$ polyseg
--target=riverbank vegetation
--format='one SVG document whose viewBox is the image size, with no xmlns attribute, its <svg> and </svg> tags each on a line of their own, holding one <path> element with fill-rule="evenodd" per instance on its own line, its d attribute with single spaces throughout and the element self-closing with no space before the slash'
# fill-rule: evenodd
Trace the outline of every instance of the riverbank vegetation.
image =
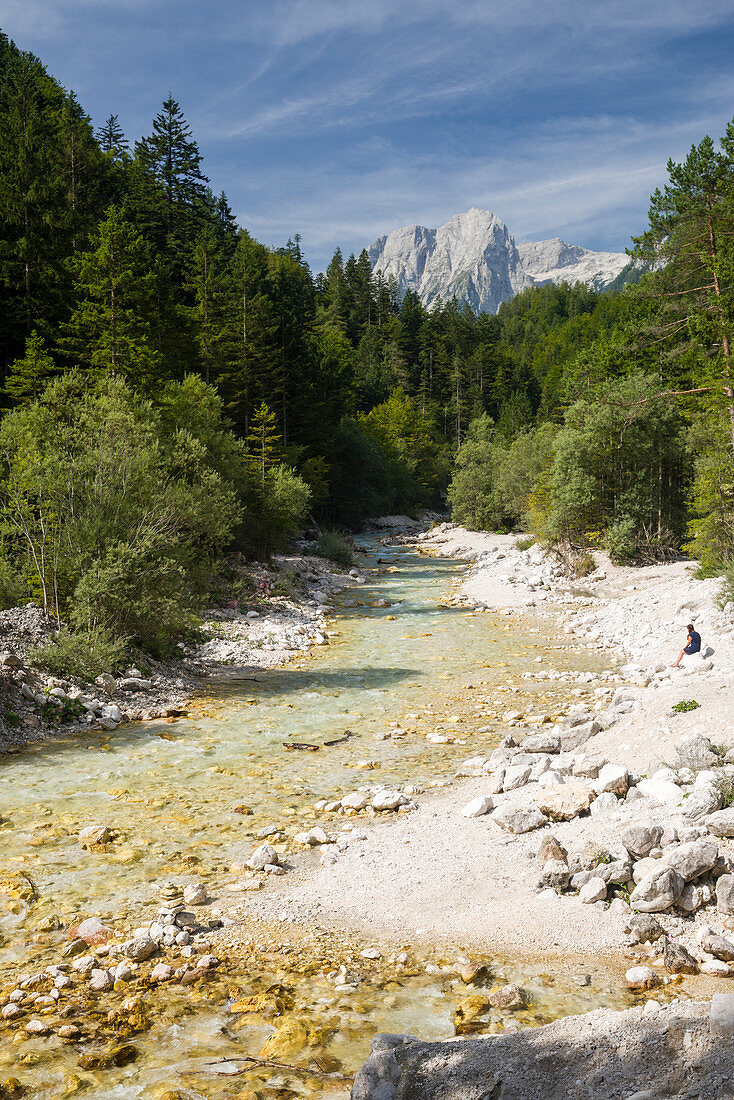
<svg viewBox="0 0 734 1100">
<path fill-rule="evenodd" d="M 322 548 L 346 566 L 350 549 L 334 532 L 357 528 L 368 515 L 440 504 L 448 497 L 456 520 L 481 529 L 522 527 L 548 543 L 608 548 L 616 561 L 659 559 L 686 546 L 710 573 L 734 567 L 734 396 L 730 377 L 734 243 L 734 130 L 730 127 L 718 147 L 707 137 L 681 165 L 669 164 L 670 185 L 652 197 L 649 226 L 635 243 L 631 285 L 600 295 L 580 284 L 527 289 L 490 317 L 451 301 L 427 311 L 411 291 L 400 297 L 395 283 L 372 273 L 368 255 L 334 256 L 323 275 L 310 272 L 297 235 L 279 248 L 267 248 L 236 222 L 225 195 L 213 190 L 181 106 L 169 96 L 144 137 L 130 141 L 113 115 L 96 131 L 81 105 L 47 73 L 42 63 L 0 34 L 0 519 L 0 602 L 37 601 L 94 653 L 126 641 L 161 654 L 196 625 L 218 559 L 232 550 L 261 559 L 284 547 L 304 524 L 320 527 Z"/>
</svg>

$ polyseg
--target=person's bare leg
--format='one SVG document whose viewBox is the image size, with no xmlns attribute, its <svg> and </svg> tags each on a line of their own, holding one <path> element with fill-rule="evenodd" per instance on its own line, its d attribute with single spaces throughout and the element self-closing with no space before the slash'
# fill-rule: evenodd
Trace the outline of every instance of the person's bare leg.
<svg viewBox="0 0 734 1100">
<path fill-rule="evenodd" d="M 681 651 L 677 659 L 670 667 L 679 667 L 680 662 L 685 653 L 685 650 L 681 650 Z"/>
</svg>

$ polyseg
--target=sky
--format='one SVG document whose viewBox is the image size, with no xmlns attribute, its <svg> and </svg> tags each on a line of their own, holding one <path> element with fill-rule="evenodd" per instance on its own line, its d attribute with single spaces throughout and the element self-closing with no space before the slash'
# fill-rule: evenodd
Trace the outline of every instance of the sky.
<svg viewBox="0 0 734 1100">
<path fill-rule="evenodd" d="M 505 221 L 518 242 L 558 236 L 593 249 L 622 251 L 644 226 L 650 192 L 665 183 L 667 158 L 679 160 L 707 133 L 717 138 L 734 114 L 734 0 L 207 0 L 0 0 L 0 27 L 21 47 L 37 54 L 63 86 L 73 89 L 97 126 L 114 112 L 131 140 L 150 132 L 152 119 L 170 91 L 180 103 L 204 155 L 204 168 L 216 193 L 225 190 L 240 223 L 265 244 L 276 246 L 300 232 L 304 253 L 316 272 L 324 268 L 338 245 L 346 256 L 396 227 L 416 223 L 435 227 L 474 205 L 492 211 Z"/>
</svg>

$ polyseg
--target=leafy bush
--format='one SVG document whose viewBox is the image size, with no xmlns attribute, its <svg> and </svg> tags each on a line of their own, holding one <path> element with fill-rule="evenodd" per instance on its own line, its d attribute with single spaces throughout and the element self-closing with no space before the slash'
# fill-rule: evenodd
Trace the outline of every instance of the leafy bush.
<svg viewBox="0 0 734 1100">
<path fill-rule="evenodd" d="M 528 538 L 518 539 L 515 544 L 516 549 L 523 552 L 529 549 L 536 544 L 536 540 L 531 537 Z"/>
<path fill-rule="evenodd" d="M 715 787 L 719 794 L 721 801 L 721 808 L 727 808 L 734 805 L 734 778 L 723 774 L 715 783 Z"/>
<path fill-rule="evenodd" d="M 45 611 L 87 633 L 99 626 L 117 638 L 127 638 L 162 652 L 203 602 L 208 571 L 215 556 L 228 541 L 240 515 L 237 490 L 245 480 L 243 447 L 233 437 L 215 392 L 198 378 L 168 385 L 161 395 L 161 412 L 137 395 L 119 378 L 105 378 L 92 388 L 86 375 L 73 371 L 48 385 L 39 399 L 8 413 L 0 424 L 0 515 L 13 541 L 12 551 L 25 562 Z"/>
<path fill-rule="evenodd" d="M 579 577 L 583 577 L 588 576 L 596 570 L 596 563 L 593 555 L 589 552 L 583 552 L 574 557 L 573 562 L 573 567 L 575 575 Z"/>
<path fill-rule="evenodd" d="M 700 708 L 700 704 L 695 700 L 685 700 L 673 705 L 672 708 L 673 712 L 682 713 L 689 712 Z"/>
<path fill-rule="evenodd" d="M 680 539 L 684 524 L 684 499 L 686 461 L 682 417 L 665 398 L 654 399 L 658 381 L 654 376 L 634 375 L 601 385 L 590 397 L 576 401 L 567 411 L 564 426 L 555 438 L 545 533 L 547 538 L 565 540 L 572 544 L 606 543 L 615 561 L 654 560 L 667 555 Z"/>
<path fill-rule="evenodd" d="M 347 569 L 353 565 L 354 559 L 352 548 L 349 542 L 343 533 L 337 530 L 325 530 L 320 535 L 313 547 L 313 554 L 329 559 Z"/>
<path fill-rule="evenodd" d="M 29 596 L 28 585 L 14 568 L 4 555 L 0 554 L 0 609 L 6 609 L 16 606 Z"/>
<path fill-rule="evenodd" d="M 125 641 L 115 636 L 104 627 L 97 626 L 86 630 L 75 631 L 63 630 L 48 644 L 28 650 L 28 658 L 31 663 L 61 677 L 87 681 L 103 673 L 113 673 L 123 667 L 128 656 L 128 648 Z"/>
<path fill-rule="evenodd" d="M 267 559 L 275 552 L 285 548 L 302 526 L 308 514 L 311 496 L 309 486 L 290 467 L 280 464 L 266 470 L 262 482 L 258 479 L 253 480 L 245 491 L 245 517 L 240 536 L 247 549 L 261 560 Z"/>
</svg>

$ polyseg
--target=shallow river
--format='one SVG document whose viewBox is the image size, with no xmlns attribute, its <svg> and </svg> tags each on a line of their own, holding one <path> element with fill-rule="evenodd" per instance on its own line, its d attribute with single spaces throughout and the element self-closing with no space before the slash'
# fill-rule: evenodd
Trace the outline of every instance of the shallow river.
<svg viewBox="0 0 734 1100">
<path fill-rule="evenodd" d="M 330 644 L 281 668 L 209 688 L 190 718 L 52 742 L 4 758 L 0 770 L 0 874 L 27 874 L 39 897 L 0 899 L 0 982 L 7 995 L 19 978 L 59 961 L 74 917 L 98 914 L 121 934 L 152 918 L 163 896 L 199 878 L 206 883 L 214 907 L 234 900 L 226 888 L 239 876 L 229 868 L 247 858 L 262 827 L 277 823 L 287 837 L 318 821 L 329 832 L 344 822 L 312 810 L 315 801 L 343 795 L 365 783 L 426 786 L 449 779 L 461 759 L 490 749 L 507 730 L 500 717 L 506 710 L 554 712 L 575 684 L 538 685 L 520 678 L 539 656 L 547 666 L 570 672 L 600 669 L 599 656 L 564 649 L 547 622 L 471 613 L 444 605 L 465 566 L 366 541 L 361 562 L 369 583 L 344 592 L 332 622 Z M 276 1060 L 309 1064 L 320 1072 L 353 1072 L 367 1053 L 370 1035 L 377 1030 L 408 1031 L 429 1039 L 454 1035 L 454 1011 L 463 997 L 482 992 L 482 985 L 464 986 L 450 969 L 462 950 L 409 951 L 402 963 L 388 953 L 369 975 L 359 954 L 344 955 L 345 972 L 333 976 L 343 958 L 312 948 L 278 950 L 277 930 L 202 988 L 173 987 L 153 993 L 147 1027 L 122 1033 L 136 1048 L 125 1066 L 100 1068 L 90 1062 L 90 1053 L 109 1052 L 113 1034 L 99 1009 L 85 1044 L 62 1044 L 55 1035 L 31 1038 L 3 1023 L 0 1078 L 13 1074 L 36 1096 L 91 1095 L 110 1097 L 183 1097 L 348 1095 L 348 1087 L 334 1079 L 261 1067 L 245 1076 L 220 1076 L 216 1060 L 257 1053 L 283 1019 L 299 1024 Z M 580 974 L 579 965 L 487 958 L 488 973 L 516 981 L 526 990 L 526 1009 L 485 1017 L 478 1030 L 533 1024 L 591 1007 L 626 1003 L 614 975 L 597 966 Z M 108 824 L 116 839 L 100 851 L 82 850 L 76 836 L 82 826 Z M 242 1014 L 231 1010 L 243 996 L 261 997 L 260 1010 Z M 322 746 L 316 752 L 284 748 L 290 741 Z M 52 916 L 64 927 L 57 932 L 37 931 Z M 78 998 L 69 1019 L 83 1020 L 84 1004 Z M 433 744 L 424 734 L 437 731 L 451 740 Z"/>
</svg>

